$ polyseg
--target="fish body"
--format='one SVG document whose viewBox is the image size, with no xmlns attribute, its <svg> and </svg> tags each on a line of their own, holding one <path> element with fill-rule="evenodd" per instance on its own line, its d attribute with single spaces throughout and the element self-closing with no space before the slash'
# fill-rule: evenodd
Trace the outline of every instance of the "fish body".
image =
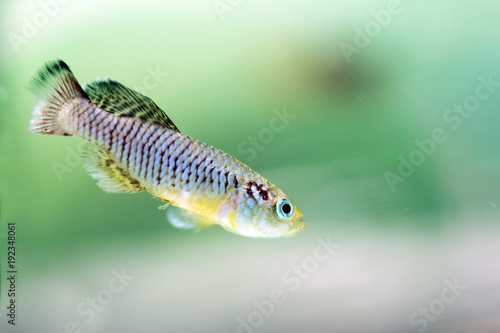
<svg viewBox="0 0 500 333">
<path fill-rule="evenodd" d="M 292 236 L 305 228 L 301 212 L 281 190 L 232 156 L 182 133 L 161 109 L 149 98 L 113 80 L 93 81 L 81 87 L 66 64 L 60 60 L 45 64 L 33 79 L 32 87 L 39 100 L 34 110 L 29 129 L 35 133 L 76 136 L 89 142 L 86 164 L 92 176 L 98 180 L 98 185 L 107 192 L 132 193 L 146 190 L 159 199 L 174 207 L 168 207 L 167 215 L 171 223 L 178 227 L 199 229 L 217 223 L 227 230 L 241 235 L 253 237 L 273 237 Z"/>
</svg>

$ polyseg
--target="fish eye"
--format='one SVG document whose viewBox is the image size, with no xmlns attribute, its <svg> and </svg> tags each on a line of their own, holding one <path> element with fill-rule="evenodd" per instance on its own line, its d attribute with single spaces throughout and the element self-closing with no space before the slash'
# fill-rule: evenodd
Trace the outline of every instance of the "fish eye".
<svg viewBox="0 0 500 333">
<path fill-rule="evenodd" d="M 287 219 L 290 218 L 293 213 L 293 205 L 290 200 L 286 199 L 287 198 L 282 198 L 277 202 L 276 207 L 277 216 L 283 219 Z"/>
</svg>

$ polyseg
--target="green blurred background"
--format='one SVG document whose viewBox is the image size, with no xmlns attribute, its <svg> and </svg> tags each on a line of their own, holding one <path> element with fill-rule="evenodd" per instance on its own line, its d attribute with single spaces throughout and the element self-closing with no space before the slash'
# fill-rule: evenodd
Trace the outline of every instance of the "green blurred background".
<svg viewBox="0 0 500 333">
<path fill-rule="evenodd" d="M 500 332 L 500 245 L 498 241 L 500 166 L 500 87 L 479 88 L 490 93 L 473 111 L 451 122 L 449 108 L 471 101 L 483 79 L 500 83 L 500 4 L 496 1 L 263 1 L 226 0 L 216 1 L 3 1 L 0 5 L 0 224 L 2 276 L 2 313 L 7 305 L 5 275 L 7 222 L 17 222 L 18 298 L 18 332 L 266 332 L 480 332 Z M 81 83 L 110 76 L 152 98 L 184 133 L 232 154 L 284 190 L 300 208 L 308 225 L 304 232 L 294 238 L 279 240 L 250 239 L 227 233 L 217 226 L 197 233 L 174 229 L 158 207 L 161 203 L 146 193 L 129 195 L 104 193 L 81 166 L 79 139 L 36 135 L 27 132 L 34 99 L 26 85 L 43 62 L 59 58 L 67 62 Z M 426 321 L 411 315 L 440 297 L 448 282 L 457 279 L 468 289 Z M 114 270 L 126 272 L 135 278 L 120 292 L 105 299 Z M 390 185 L 386 173 L 397 175 L 402 161 L 412 157 L 420 160 L 404 181 Z M 286 299 L 268 314 L 258 308 L 275 288 L 284 292 Z M 447 136 L 427 155 L 421 154 L 415 141 L 428 142 L 437 128 Z M 322 240 L 333 240 L 339 247 L 322 262 L 313 255 Z M 91 320 L 76 309 L 96 296 L 101 305 Z M 268 134 L 277 110 L 292 115 L 282 130 Z M 297 265 L 310 270 L 306 275 L 291 273 L 302 282 L 293 290 L 285 276 Z M 248 136 L 260 137 L 259 150 L 252 148 Z M 0 329 L 7 332 L 12 328 L 1 315 Z M 368 28 L 369 37 L 359 35 Z"/>
</svg>

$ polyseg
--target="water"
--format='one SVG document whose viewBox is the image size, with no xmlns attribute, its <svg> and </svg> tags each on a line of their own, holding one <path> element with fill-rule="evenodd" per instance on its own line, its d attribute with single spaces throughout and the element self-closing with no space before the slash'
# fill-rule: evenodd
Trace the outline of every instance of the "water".
<svg viewBox="0 0 500 333">
<path fill-rule="evenodd" d="M 495 82 L 500 81 L 497 3 L 431 3 L 401 1 L 398 8 L 385 1 L 240 2 L 221 14 L 211 2 L 182 1 L 102 4 L 94 1 L 53 5 L 50 10 L 37 3 L 7 1 L 2 4 L 0 59 L 0 220 L 0 236 L 7 235 L 7 222 L 17 223 L 17 332 L 134 332 L 141 331 L 198 332 L 498 332 L 500 328 L 498 241 L 500 160 L 498 149 L 500 90 Z M 160 203 L 147 194 L 120 195 L 103 193 L 82 167 L 78 139 L 35 135 L 27 131 L 33 100 L 25 86 L 42 62 L 56 58 L 65 59 L 81 83 L 107 75 L 152 97 L 183 132 L 234 155 L 284 190 L 300 207 L 309 226 L 294 239 L 260 240 L 236 236 L 216 227 L 194 233 L 172 228 L 158 207 Z M 358 29 L 376 29 L 375 22 L 383 22 L 359 51 L 346 56 L 345 45 L 356 45 Z M 1 305 L 4 310 L 8 300 L 3 268 Z M 3 332 L 12 328 L 4 316 L 0 323 Z M 21 44 L 12 42 L 13 33 L 26 39 Z M 1 260 L 7 261 L 6 245 L 2 241 Z M 37 23 L 31 31 L 26 22 Z M 394 13 L 384 16 L 391 7 Z"/>
</svg>

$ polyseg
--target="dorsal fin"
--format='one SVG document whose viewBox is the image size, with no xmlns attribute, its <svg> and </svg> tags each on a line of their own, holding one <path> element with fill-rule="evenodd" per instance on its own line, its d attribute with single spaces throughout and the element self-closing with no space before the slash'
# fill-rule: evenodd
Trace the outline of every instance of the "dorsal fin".
<svg viewBox="0 0 500 333">
<path fill-rule="evenodd" d="M 110 113 L 120 117 L 133 117 L 138 118 L 155 123 L 161 126 L 177 131 L 180 131 L 164 112 L 149 98 L 131 89 L 126 87 L 118 82 L 110 79 L 92 81 L 84 86 L 84 90 L 94 104 L 100 108 Z"/>
</svg>

